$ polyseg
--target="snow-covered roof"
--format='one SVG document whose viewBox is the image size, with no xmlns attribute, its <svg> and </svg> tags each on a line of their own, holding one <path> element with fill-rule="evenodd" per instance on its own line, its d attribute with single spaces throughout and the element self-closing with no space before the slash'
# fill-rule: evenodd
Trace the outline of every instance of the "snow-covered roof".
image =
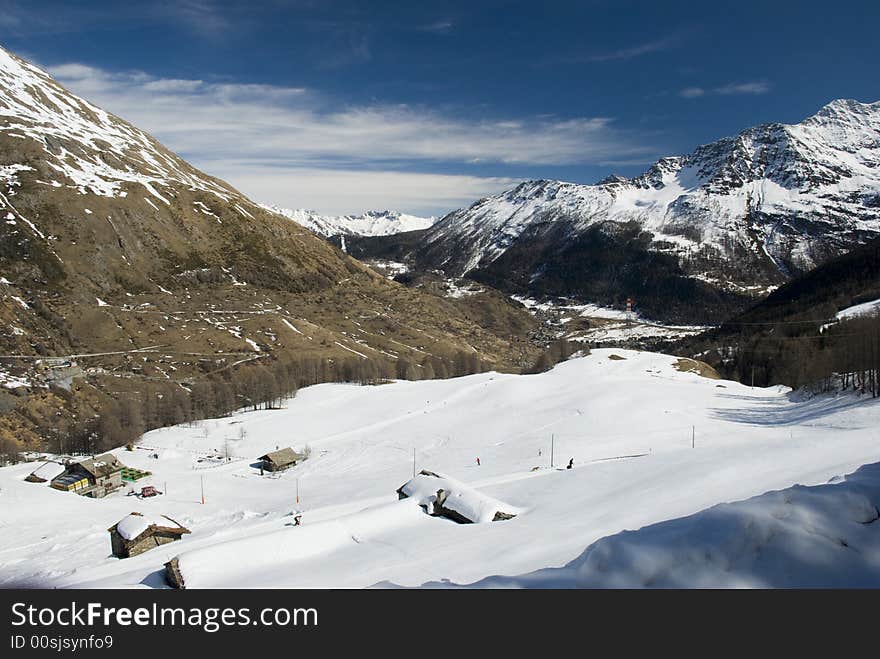
<svg viewBox="0 0 880 659">
<path fill-rule="evenodd" d="M 267 460 L 272 462 L 277 465 L 281 466 L 294 463 L 303 459 L 305 457 L 288 447 L 282 449 L 265 454 L 259 457 L 260 460 Z"/>
<path fill-rule="evenodd" d="M 180 532 L 181 534 L 191 532 L 173 520 L 164 516 L 150 516 L 135 512 L 133 512 L 121 520 L 113 527 L 109 530 L 115 530 L 125 540 L 133 540 L 151 528 Z"/>
<path fill-rule="evenodd" d="M 437 491 L 442 489 L 446 497 L 440 504 L 443 508 L 454 512 L 474 523 L 493 522 L 499 512 L 506 516 L 513 516 L 521 512 L 519 508 L 512 506 L 485 494 L 453 478 L 434 472 L 424 470 L 399 488 L 398 492 L 407 497 L 416 499 L 420 505 L 432 506 L 437 499 Z"/>
<path fill-rule="evenodd" d="M 32 471 L 30 475 L 46 481 L 50 481 L 66 471 L 65 465 L 55 462 L 50 461 L 44 463 Z"/>
<path fill-rule="evenodd" d="M 81 461 L 76 464 L 96 478 L 106 476 L 124 468 L 124 465 L 112 454 L 108 453 Z"/>
</svg>

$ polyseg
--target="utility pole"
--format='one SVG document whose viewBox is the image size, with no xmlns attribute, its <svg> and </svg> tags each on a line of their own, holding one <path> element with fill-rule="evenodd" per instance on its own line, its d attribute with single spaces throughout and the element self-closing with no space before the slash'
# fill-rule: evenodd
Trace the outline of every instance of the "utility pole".
<svg viewBox="0 0 880 659">
<path fill-rule="evenodd" d="M 692 448 L 695 448 L 695 426 L 692 426 Z"/>
<path fill-rule="evenodd" d="M 416 450 L 417 449 L 413 448 L 413 477 L 417 476 L 416 475 Z"/>
<path fill-rule="evenodd" d="M 201 504 L 203 505 L 205 504 L 204 487 L 204 477 L 200 475 L 201 489 Z"/>
<path fill-rule="evenodd" d="M 300 501 L 299 488 L 299 478 L 297 478 L 296 481 L 296 502 L 298 505 Z"/>
<path fill-rule="evenodd" d="M 752 364 L 751 369 L 751 387 L 753 390 L 754 386 L 754 364 Z"/>
<path fill-rule="evenodd" d="M 554 453 L 555 435 L 551 433 L 551 470 L 554 466 Z"/>
</svg>

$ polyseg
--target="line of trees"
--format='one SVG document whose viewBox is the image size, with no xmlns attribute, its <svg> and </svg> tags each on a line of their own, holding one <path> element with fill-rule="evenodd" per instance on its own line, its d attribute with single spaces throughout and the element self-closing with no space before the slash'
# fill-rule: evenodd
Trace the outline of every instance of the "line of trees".
<svg viewBox="0 0 880 659">
<path fill-rule="evenodd" d="M 581 351 L 589 355 L 589 348 L 585 345 L 574 342 L 561 338 L 551 343 L 538 357 L 532 366 L 524 371 L 526 373 L 540 373 L 552 369 L 554 365 L 570 358 L 575 352 Z"/>
<path fill-rule="evenodd" d="M 806 386 L 817 392 L 840 390 L 853 390 L 876 397 L 880 396 L 880 384 L 877 379 L 880 368 L 880 314 L 872 317 L 861 317 L 841 322 L 825 330 L 821 339 L 792 341 L 795 345 L 775 364 L 766 366 L 783 378 L 785 383 L 795 388 Z"/>
<path fill-rule="evenodd" d="M 816 392 L 843 390 L 853 390 L 876 397 L 880 396 L 880 382 L 877 375 L 880 370 L 880 314 L 844 320 L 821 330 L 821 324 L 781 323 L 744 331 L 738 335 L 728 336 L 687 344 L 687 352 L 711 364 L 722 376 L 758 386 L 784 384 L 794 388 L 807 387 Z"/>
<path fill-rule="evenodd" d="M 16 464 L 19 460 L 20 447 L 11 439 L 0 437 L 0 466 L 5 466 L 8 464 Z"/>
</svg>

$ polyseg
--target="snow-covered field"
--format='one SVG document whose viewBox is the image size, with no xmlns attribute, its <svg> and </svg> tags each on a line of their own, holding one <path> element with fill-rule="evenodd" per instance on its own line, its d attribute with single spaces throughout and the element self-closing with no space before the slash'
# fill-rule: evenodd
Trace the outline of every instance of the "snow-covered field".
<svg viewBox="0 0 880 659">
<path fill-rule="evenodd" d="M 836 318 L 839 320 L 846 319 L 848 320 L 854 318 L 873 315 L 880 313 L 880 299 L 852 306 L 841 311 L 836 314 Z"/>
<path fill-rule="evenodd" d="M 820 332 L 842 320 L 852 320 L 858 318 L 876 315 L 880 314 L 880 299 L 879 299 L 851 306 L 836 313 L 835 318 L 832 322 L 824 324 L 820 327 Z"/>
<path fill-rule="evenodd" d="M 124 464 L 154 472 L 143 484 L 153 483 L 166 494 L 141 501 L 120 492 L 96 501 L 24 481 L 36 463 L 0 468 L 0 585 L 107 587 L 164 586 L 163 563 L 178 555 L 187 587 L 361 587 L 391 583 L 406 586 L 441 583 L 504 585 L 497 575 L 520 575 L 568 565 L 600 538 L 690 515 L 721 503 L 738 501 L 797 484 L 820 485 L 880 459 L 880 403 L 849 395 L 793 402 L 784 387 L 759 389 L 676 371 L 672 356 L 604 348 L 538 375 L 480 374 L 457 379 L 398 383 L 372 387 L 330 384 L 303 389 L 280 410 L 254 412 L 149 432 L 135 451 L 113 451 Z M 415 497 L 398 501 L 396 490 L 413 477 L 414 468 L 440 472 L 516 509 L 513 519 L 466 525 L 424 514 Z M 172 517 L 193 532 L 183 539 L 125 560 L 111 557 L 108 529 L 132 511 Z M 281 475 L 261 475 L 255 458 L 276 447 L 311 448 L 311 458 Z M 551 585 L 612 585 L 616 582 L 579 581 L 574 570 Z M 656 583 L 682 584 L 662 577 L 682 568 L 672 560 L 668 570 L 650 573 Z M 303 510 L 301 527 L 288 513 Z M 635 571 L 627 585 L 642 585 Z M 745 579 L 732 585 L 762 585 Z"/>
</svg>

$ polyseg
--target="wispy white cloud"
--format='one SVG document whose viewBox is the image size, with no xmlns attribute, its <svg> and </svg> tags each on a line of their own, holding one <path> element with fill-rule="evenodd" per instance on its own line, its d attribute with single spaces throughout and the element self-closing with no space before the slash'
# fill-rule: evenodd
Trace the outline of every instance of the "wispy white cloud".
<svg viewBox="0 0 880 659">
<path fill-rule="evenodd" d="M 231 29 L 232 24 L 215 3 L 208 0 L 165 0 L 153 3 L 152 10 L 159 17 L 183 22 L 192 29 L 204 35 L 219 36 Z"/>
<path fill-rule="evenodd" d="M 222 5 L 211 0 L 155 0 L 151 2 L 129 3 L 119 3 L 110 11 L 100 6 L 88 6 L 84 3 L 58 3 L 51 8 L 25 0 L 1 0 L 0 5 L 0 25 L 19 37 L 63 34 L 91 29 L 106 29 L 111 26 L 130 24 L 145 26 L 162 25 L 175 28 L 182 28 L 198 37 L 215 38 L 242 28 L 243 23 L 251 18 L 246 6 Z"/>
<path fill-rule="evenodd" d="M 681 39 L 680 35 L 674 35 L 622 48 L 607 52 L 594 54 L 583 57 L 583 61 L 602 62 L 620 60 L 626 60 L 653 53 L 664 51 L 672 48 L 676 46 L 680 43 Z"/>
<path fill-rule="evenodd" d="M 718 87 L 707 89 L 700 87 L 690 87 L 679 90 L 678 95 L 684 98 L 698 98 L 707 95 L 759 95 L 771 92 L 772 86 L 768 81 L 753 81 L 742 83 L 731 83 Z"/>
<path fill-rule="evenodd" d="M 551 118 L 525 119 L 486 118 L 470 120 L 445 115 L 429 108 L 406 105 L 376 105 L 339 107 L 317 93 L 304 88 L 173 79 L 157 79 L 142 73 L 111 73 L 76 63 L 49 68 L 52 74 L 73 91 L 152 132 L 178 150 L 208 156 L 243 156 L 301 164 L 342 159 L 358 162 L 386 162 L 396 160 L 558 165 L 595 162 L 643 151 L 645 147 L 627 143 L 626 138 L 612 127 L 612 120 L 603 117 L 560 119 Z"/>
<path fill-rule="evenodd" d="M 699 97 L 704 96 L 706 92 L 703 88 L 697 87 L 690 87 L 680 90 L 679 95 L 685 98 L 695 98 Z"/>
<path fill-rule="evenodd" d="M 771 89 L 771 85 L 765 81 L 753 81 L 755 82 L 737 83 L 729 84 L 716 88 L 714 91 L 719 94 L 726 95 L 738 95 L 742 94 L 753 95 L 758 95 L 768 93 Z"/>
<path fill-rule="evenodd" d="M 16 28 L 20 26 L 22 22 L 20 16 L 4 11 L 0 15 L 0 27 L 9 28 Z"/>
<path fill-rule="evenodd" d="M 305 88 L 154 77 L 141 72 L 111 72 L 75 63 L 49 67 L 50 72 L 69 89 L 155 135 L 162 142 L 211 174 L 220 172 L 235 186 L 266 193 L 259 199 L 293 207 L 306 205 L 295 197 L 307 189 L 327 191 L 325 202 L 309 204 L 325 212 L 345 198 L 348 213 L 372 205 L 371 187 L 355 183 L 352 170 L 372 171 L 363 178 L 385 186 L 381 193 L 402 198 L 395 184 L 404 180 L 390 171 L 426 172 L 417 187 L 415 174 L 404 179 L 411 186 L 409 212 L 431 204 L 435 208 L 446 200 L 468 200 L 471 192 L 496 191 L 499 178 L 445 177 L 430 173 L 443 163 L 443 170 L 475 163 L 546 165 L 594 164 L 622 158 L 650 158 L 649 148 L 614 128 L 609 117 L 558 118 L 550 117 L 465 119 L 425 107 L 402 105 L 339 106 L 315 91 Z M 318 185 L 318 170 L 328 171 L 328 179 L 348 186 L 344 191 L 336 185 Z M 308 171 L 311 187 L 298 186 L 292 179 Z M 259 180 L 269 181 L 288 197 L 267 196 L 270 188 Z M 454 194 L 455 185 L 468 194 Z"/>
<path fill-rule="evenodd" d="M 451 32 L 455 26 L 455 22 L 451 20 L 438 20 L 438 21 L 425 25 L 419 26 L 416 30 L 441 34 L 445 34 Z"/>
</svg>

